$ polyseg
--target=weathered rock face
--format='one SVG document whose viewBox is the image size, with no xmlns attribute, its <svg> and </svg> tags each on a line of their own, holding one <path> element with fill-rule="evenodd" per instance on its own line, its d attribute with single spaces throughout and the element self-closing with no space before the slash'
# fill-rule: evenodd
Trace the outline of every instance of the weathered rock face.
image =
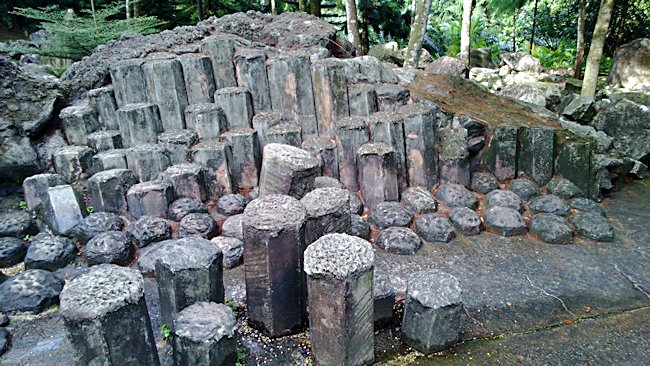
<svg viewBox="0 0 650 366">
<path fill-rule="evenodd" d="M 146 36 L 129 35 L 100 47 L 97 51 L 83 60 L 72 65 L 64 74 L 61 79 L 64 84 L 72 92 L 84 89 L 88 90 L 102 85 L 109 77 L 109 67 L 117 61 L 134 58 L 144 58 L 153 53 L 162 52 L 177 54 L 193 53 L 199 50 L 199 41 L 208 36 L 229 33 L 240 37 L 238 44 L 248 46 L 255 42 L 260 42 L 273 47 L 293 49 L 304 48 L 327 48 L 338 52 L 341 48 L 337 39 L 335 27 L 312 16 L 302 13 L 287 13 L 277 16 L 252 11 L 245 13 L 239 13 L 227 15 L 220 18 L 212 17 L 193 26 L 185 26 Z"/>
<path fill-rule="evenodd" d="M 479 48 L 477 49 L 470 49 L 470 67 L 491 68 L 495 68 L 496 66 L 492 59 L 492 52 L 490 48 Z"/>
<path fill-rule="evenodd" d="M 447 56 L 442 56 L 431 63 L 426 69 L 426 71 L 435 74 L 454 74 L 461 75 L 466 68 L 462 61 L 456 58 Z"/>
<path fill-rule="evenodd" d="M 40 172 L 41 168 L 35 148 L 30 138 L 35 138 L 45 127 L 57 108 L 61 96 L 57 84 L 45 79 L 38 79 L 25 74 L 7 58 L 0 58 L 0 73 L 1 77 L 0 86 L 0 181 L 20 181 L 26 177 Z"/>
<path fill-rule="evenodd" d="M 592 122 L 592 126 L 597 130 L 605 132 L 609 136 L 614 138 L 613 144 L 614 150 L 623 156 L 629 157 L 636 160 L 647 161 L 650 159 L 650 129 L 650 109 L 646 106 L 640 105 L 625 99 L 621 99 L 597 115 Z"/>
<path fill-rule="evenodd" d="M 650 89 L 650 38 L 640 38 L 620 47 L 614 56 L 614 58 L 609 76 L 608 83 L 613 86 L 631 89 Z"/>
<path fill-rule="evenodd" d="M 539 60 L 532 56 L 523 52 L 516 52 L 512 53 L 502 53 L 499 55 L 502 61 L 513 69 L 520 72 L 540 73 L 542 70 L 541 64 Z"/>
</svg>

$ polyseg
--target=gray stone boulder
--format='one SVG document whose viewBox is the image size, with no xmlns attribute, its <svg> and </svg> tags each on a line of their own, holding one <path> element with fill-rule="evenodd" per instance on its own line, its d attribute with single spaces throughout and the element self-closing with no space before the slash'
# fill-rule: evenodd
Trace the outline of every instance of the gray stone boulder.
<svg viewBox="0 0 650 366">
<path fill-rule="evenodd" d="M 475 67 L 486 68 L 491 69 L 496 68 L 496 64 L 492 61 L 492 49 L 485 47 L 487 48 L 482 48 L 470 49 L 470 67 Z"/>
<path fill-rule="evenodd" d="M 602 206 L 601 206 L 596 202 L 587 198 L 576 198 L 570 201 L 570 206 L 571 208 L 581 212 L 598 214 L 605 217 L 607 216 L 605 211 Z"/>
<path fill-rule="evenodd" d="M 163 241 L 171 238 L 171 225 L 168 220 L 161 218 L 150 216 L 143 216 L 135 222 L 128 226 L 125 232 L 126 236 L 132 244 L 139 248 L 145 247 L 153 243 Z"/>
<path fill-rule="evenodd" d="M 221 229 L 221 236 L 231 237 L 243 240 L 243 231 L 242 220 L 243 214 L 237 214 L 239 215 L 234 215 L 227 218 L 223 223 Z"/>
<path fill-rule="evenodd" d="M 518 195 L 512 191 L 496 189 L 487 194 L 484 201 L 487 207 L 493 207 L 497 206 L 506 207 L 512 208 L 518 211 L 522 211 L 522 202 Z"/>
<path fill-rule="evenodd" d="M 435 193 L 436 198 L 447 206 L 450 207 L 466 207 L 474 209 L 478 203 L 473 194 L 463 186 L 459 184 L 443 184 Z"/>
<path fill-rule="evenodd" d="M 326 176 L 319 176 L 314 179 L 314 189 L 323 188 L 343 188 L 341 182 L 334 178 Z"/>
<path fill-rule="evenodd" d="M 180 222 L 178 233 L 178 237 L 199 236 L 205 239 L 210 239 L 214 237 L 218 234 L 218 226 L 210 214 L 204 213 L 192 213 L 185 216 Z"/>
<path fill-rule="evenodd" d="M 502 61 L 512 69 L 518 72 L 526 72 L 535 74 L 539 74 L 542 70 L 541 62 L 534 57 L 524 52 L 514 52 L 512 53 L 501 53 L 499 56 Z"/>
<path fill-rule="evenodd" d="M 31 269 L 22 272 L 0 284 L 0 311 L 5 312 L 23 312 L 27 311 L 36 312 L 41 312 L 50 306 L 58 303 L 59 299 L 59 295 L 63 286 L 63 280 L 53 273 L 48 271 L 37 269 Z"/>
<path fill-rule="evenodd" d="M 523 234 L 526 230 L 526 225 L 523 216 L 518 211 L 511 208 L 495 206 L 497 207 L 491 207 L 484 212 L 484 219 L 486 227 L 486 230 L 502 236 L 511 236 Z"/>
<path fill-rule="evenodd" d="M 432 212 L 436 212 L 435 211 L 437 207 L 435 199 L 432 193 L 424 188 L 420 187 L 410 187 L 402 192 L 401 196 L 401 200 L 402 204 L 406 206 L 409 210 L 415 214 Z"/>
<path fill-rule="evenodd" d="M 510 185 L 509 190 L 517 194 L 522 201 L 525 202 L 529 201 L 530 199 L 539 195 L 539 186 L 534 182 L 532 180 L 520 178 L 513 181 Z"/>
<path fill-rule="evenodd" d="M 573 229 L 565 220 L 565 219 L 559 216 L 547 213 L 540 213 L 535 215 L 531 218 L 529 230 L 532 234 L 538 237 L 543 241 L 550 244 L 572 244 Z"/>
<path fill-rule="evenodd" d="M 112 264 L 125 265 L 129 263 L 133 258 L 134 251 L 131 242 L 120 231 L 109 231 L 97 235 L 86 244 L 84 252 L 85 257 L 89 264 L 93 265 L 98 264 Z"/>
<path fill-rule="evenodd" d="M 499 188 L 499 183 L 497 179 L 491 173 L 485 172 L 473 172 L 471 175 L 470 189 L 477 192 L 482 194 L 486 194 L 494 190 Z"/>
<path fill-rule="evenodd" d="M 613 144 L 613 149 L 620 155 L 641 161 L 647 161 L 650 157 L 650 144 L 646 143 L 650 140 L 650 109 L 646 106 L 641 105 L 625 99 L 621 99 L 611 105 L 601 112 L 596 115 L 591 124 L 596 130 L 602 131 L 614 139 Z"/>
<path fill-rule="evenodd" d="M 176 200 L 169 205 L 168 214 L 170 219 L 174 221 L 180 221 L 187 215 L 193 213 L 208 213 L 207 209 L 200 200 L 191 198 L 181 198 Z"/>
<path fill-rule="evenodd" d="M 449 212 L 449 218 L 453 225 L 465 235 L 471 236 L 472 235 L 477 235 L 480 233 L 482 224 L 481 219 L 478 213 L 466 207 L 456 207 Z"/>
<path fill-rule="evenodd" d="M 401 227 L 390 227 L 381 231 L 375 240 L 375 244 L 386 252 L 394 254 L 405 255 L 413 255 L 422 245 L 422 241 L 418 235 L 409 228 Z"/>
<path fill-rule="evenodd" d="M 28 249 L 24 260 L 26 269 L 41 269 L 53 272 L 61 268 L 74 261 L 77 249 L 73 241 L 65 237 L 49 235 L 50 234 L 42 233 L 35 237 L 31 242 Z"/>
<path fill-rule="evenodd" d="M 17 238 L 11 237 L 2 237 L 0 240 L 0 268 L 13 266 L 23 261 L 27 250 L 22 240 Z"/>
<path fill-rule="evenodd" d="M 78 240 L 83 244 L 84 244 L 96 236 L 104 232 L 111 231 L 121 231 L 124 226 L 124 222 L 121 217 L 113 213 L 103 212 L 96 212 L 86 217 L 80 222 L 69 230 L 66 235 L 74 238 Z"/>
<path fill-rule="evenodd" d="M 38 230 L 29 212 L 25 211 L 7 211 L 9 212 L 0 213 L 0 237 L 5 236 L 11 236 L 22 239 L 26 235 L 32 235 L 37 234 Z"/>
<path fill-rule="evenodd" d="M 371 228 L 367 221 L 357 214 L 351 214 L 351 225 L 349 234 L 355 236 L 368 240 L 370 239 L 371 235 Z"/>
<path fill-rule="evenodd" d="M 435 214 L 424 214 L 418 218 L 415 225 L 417 234 L 421 236 L 426 242 L 437 242 L 446 243 L 452 240 L 456 236 L 454 228 L 450 221 L 445 217 Z"/>
<path fill-rule="evenodd" d="M 381 229 L 395 226 L 400 227 L 404 227 L 409 226 L 412 222 L 414 214 L 405 206 L 396 202 L 382 202 L 374 209 L 373 209 L 368 217 L 369 222 Z"/>
<path fill-rule="evenodd" d="M 223 236 L 219 236 L 211 239 L 211 242 L 217 245 L 220 249 L 223 254 L 222 264 L 224 269 L 230 269 L 235 267 L 243 263 L 244 245 L 242 240 L 236 238 Z"/>
<path fill-rule="evenodd" d="M 466 64 L 465 66 L 463 62 L 456 58 L 448 56 L 443 56 L 439 58 L 434 60 L 433 60 L 425 70 L 426 71 L 433 74 L 449 74 L 462 75 L 466 69 Z"/>
<path fill-rule="evenodd" d="M 556 83 L 532 82 L 519 82 L 504 87 L 498 94 L 499 95 L 507 97 L 527 103 L 543 107 L 553 111 L 560 102 L 561 100 L 561 89 Z"/>
<path fill-rule="evenodd" d="M 614 56 L 611 69 L 608 80 L 608 84 L 618 87 L 630 89 L 650 89 L 650 64 L 647 63 L 650 58 L 650 38 L 640 38 L 621 46 L 617 51 Z"/>
<path fill-rule="evenodd" d="M 610 242 L 614 240 L 614 232 L 612 226 L 606 218 L 598 214 L 588 213 L 579 213 L 569 219 L 569 222 L 574 225 L 575 228 L 578 235 L 585 238 L 605 242 Z"/>
<path fill-rule="evenodd" d="M 563 199 L 570 199 L 575 197 L 579 197 L 583 196 L 582 190 L 576 185 L 568 179 L 560 178 L 554 178 L 548 183 L 547 188 L 547 192 L 551 194 L 555 195 Z"/>
<path fill-rule="evenodd" d="M 565 97 L 562 101 L 560 107 L 560 114 L 564 117 L 570 120 L 585 124 L 590 122 L 596 114 L 596 110 L 594 104 L 594 97 L 584 96 L 573 94 Z"/>
<path fill-rule="evenodd" d="M 582 125 L 576 122 L 565 120 L 561 118 L 559 122 L 561 126 L 575 134 L 581 136 L 588 138 L 595 142 L 596 152 L 604 152 L 609 150 L 612 146 L 613 142 L 613 138 L 609 136 L 603 131 L 598 131 L 594 128 L 590 126 Z"/>
<path fill-rule="evenodd" d="M 532 213 L 549 213 L 561 216 L 566 216 L 569 212 L 569 208 L 562 199 L 556 196 L 551 194 L 546 194 L 548 195 L 539 196 L 532 199 L 528 204 L 527 209 Z"/>
<path fill-rule="evenodd" d="M 218 212 L 224 215 L 229 216 L 235 215 L 243 213 L 246 206 L 247 202 L 245 197 L 239 194 L 228 194 L 219 198 L 217 202 L 217 208 Z"/>
</svg>

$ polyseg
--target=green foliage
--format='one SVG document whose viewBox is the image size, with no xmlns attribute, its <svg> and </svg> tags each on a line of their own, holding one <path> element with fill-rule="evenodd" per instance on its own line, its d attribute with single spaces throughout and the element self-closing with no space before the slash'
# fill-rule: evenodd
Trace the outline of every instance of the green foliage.
<svg viewBox="0 0 650 366">
<path fill-rule="evenodd" d="M 248 356 L 246 350 L 243 348 L 239 347 L 237 350 L 237 359 L 235 365 L 236 366 L 244 366 L 245 364 L 245 362 Z"/>
<path fill-rule="evenodd" d="M 1 51 L 15 51 L 25 53 L 35 53 L 41 55 L 79 60 L 85 56 L 89 55 L 95 47 L 108 41 L 117 38 L 126 33 L 148 34 L 157 32 L 159 27 L 164 24 L 156 18 L 149 16 L 126 20 L 122 18 L 124 6 L 120 4 L 114 4 L 102 8 L 93 13 L 87 10 L 82 10 L 80 15 L 75 14 L 72 10 L 65 11 L 56 6 L 51 6 L 37 9 L 27 8 L 18 8 L 11 13 L 40 22 L 41 27 L 53 33 L 41 42 L 25 42 L 27 46 L 17 45 Z"/>
<path fill-rule="evenodd" d="M 226 297 L 224 303 L 227 306 L 232 310 L 235 316 L 235 318 L 238 314 L 238 308 L 231 297 Z"/>
<path fill-rule="evenodd" d="M 87 205 L 85 208 L 85 209 L 88 214 L 92 214 L 94 212 L 94 208 L 90 205 Z"/>
<path fill-rule="evenodd" d="M 173 334 L 171 329 L 167 324 L 163 324 L 160 330 L 161 333 L 163 337 L 163 340 L 169 343 L 170 342 L 173 340 Z"/>
<path fill-rule="evenodd" d="M 561 42 L 555 50 L 550 49 L 543 46 L 537 46 L 533 48 L 532 56 L 538 58 L 544 68 L 571 68 L 574 66 L 576 53 L 576 49 L 566 42 Z"/>
<path fill-rule="evenodd" d="M 27 205 L 25 201 L 21 201 L 19 204 L 19 209 L 21 210 L 25 210 L 27 209 Z"/>
<path fill-rule="evenodd" d="M 428 34 L 431 38 L 440 42 L 444 45 L 444 53 L 449 56 L 454 57 L 460 52 L 460 44 L 461 22 L 457 20 L 430 26 L 428 30 Z M 490 47 L 493 51 L 493 55 L 497 55 L 499 50 L 498 43 L 498 35 L 495 30 L 487 27 L 485 19 L 481 17 L 473 17 L 471 23 L 470 29 L 471 49 Z"/>
<path fill-rule="evenodd" d="M 22 240 L 28 242 L 30 242 L 32 240 L 32 236 L 28 234 L 26 234 L 23 238 Z"/>
</svg>

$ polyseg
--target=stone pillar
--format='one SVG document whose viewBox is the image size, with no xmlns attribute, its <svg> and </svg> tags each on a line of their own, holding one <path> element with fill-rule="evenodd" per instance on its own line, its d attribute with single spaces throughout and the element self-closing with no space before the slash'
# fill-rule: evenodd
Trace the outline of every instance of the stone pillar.
<svg viewBox="0 0 650 366">
<path fill-rule="evenodd" d="M 386 201 L 399 201 L 399 189 L 396 170 L 395 153 L 393 149 L 390 145 L 383 143 L 368 143 L 361 146 L 358 151 L 357 160 L 358 180 L 360 188 L 366 207 L 372 210 L 380 203 Z"/>
<path fill-rule="evenodd" d="M 147 102 L 146 88 L 144 74 L 142 67 L 144 61 L 139 59 L 129 59 L 116 62 L 115 65 L 112 65 L 110 71 L 116 102 L 118 108 L 122 107 L 128 104 L 143 103 Z"/>
<path fill-rule="evenodd" d="M 157 104 L 159 109 L 163 129 L 164 131 L 185 129 L 184 111 L 188 104 L 188 98 L 183 77 L 183 73 L 181 65 L 179 61 L 174 59 L 164 59 L 147 61 L 142 67 L 145 77 L 148 101 Z"/>
<path fill-rule="evenodd" d="M 309 152 L 292 146 L 279 144 L 268 144 L 265 148 L 263 154 L 262 167 L 260 177 L 259 191 L 260 197 L 266 195 L 279 194 L 288 195 L 300 199 L 308 192 L 312 190 L 314 186 L 314 179 L 318 175 L 320 168 L 320 163 Z"/>
<path fill-rule="evenodd" d="M 312 83 L 314 95 L 316 114 L 318 122 L 318 134 L 321 136 L 334 136 L 336 127 L 335 122 L 341 118 L 349 116 L 349 109 L 347 87 L 347 81 L 345 71 L 345 65 L 340 61 L 333 59 L 325 59 L 323 60 L 318 60 L 312 63 Z"/>
<path fill-rule="evenodd" d="M 318 134 L 318 130 L 314 102 L 314 94 L 312 86 L 310 55 L 303 51 L 289 51 L 275 56 L 267 61 L 267 69 L 273 110 L 281 112 L 285 119 L 298 123 L 302 128 L 304 134 L 308 136 L 314 136 Z"/>
<path fill-rule="evenodd" d="M 425 354 L 441 351 L 453 345 L 458 340 L 463 309 L 460 284 L 456 278 L 443 272 L 435 270 L 429 270 L 412 273 L 408 280 L 401 334 L 402 340 L 408 345 Z"/>
<path fill-rule="evenodd" d="M 161 319 L 162 323 L 171 326 L 174 314 L 195 303 L 204 301 L 211 302 L 223 303 L 224 299 L 223 272 L 222 261 L 224 256 L 219 248 L 208 240 L 195 236 L 168 241 L 156 259 L 155 267 L 156 277 L 160 299 Z"/>
<path fill-rule="evenodd" d="M 174 130 L 168 131 L 158 135 L 158 143 L 166 149 L 169 153 L 171 164 L 180 164 L 187 163 L 189 158 L 189 152 L 190 148 L 197 140 L 197 134 L 191 130 Z"/>
<path fill-rule="evenodd" d="M 331 177 L 337 179 L 339 178 L 339 166 L 337 148 L 335 140 L 333 138 L 325 137 L 315 137 L 303 141 L 302 148 L 306 151 L 310 152 L 319 162 L 321 166 L 320 175 Z"/>
<path fill-rule="evenodd" d="M 272 127 L 267 131 L 267 144 L 273 143 L 278 144 L 283 144 L 292 146 L 300 148 L 302 143 L 302 128 L 298 125 L 290 124 L 286 123 L 282 123 Z"/>
<path fill-rule="evenodd" d="M 553 176 L 554 169 L 555 145 L 555 128 L 547 127 L 538 127 L 536 128 L 522 127 L 519 130 L 519 142 L 518 169 L 520 173 L 522 172 L 541 186 L 545 185 L 550 181 Z"/>
<path fill-rule="evenodd" d="M 229 162 L 232 158 L 231 147 L 225 143 L 214 141 L 210 141 L 197 144 L 190 149 L 191 162 L 202 166 L 204 171 L 204 175 L 208 191 L 208 195 L 212 198 L 217 198 L 233 192 L 233 187 L 231 174 L 228 166 Z"/>
<path fill-rule="evenodd" d="M 201 52 L 208 55 L 211 59 L 216 89 L 219 89 L 229 87 L 237 87 L 233 61 L 235 49 L 235 36 L 212 36 L 204 39 L 201 43 Z"/>
<path fill-rule="evenodd" d="M 408 177 L 406 169 L 406 156 L 405 145 L 404 122 L 402 116 L 393 112 L 378 112 L 368 117 L 371 139 L 372 142 L 381 142 L 392 146 L 395 153 L 395 166 L 397 174 L 399 187 L 402 189 L 408 187 Z"/>
<path fill-rule="evenodd" d="M 122 143 L 122 139 L 119 131 L 111 130 L 99 131 L 91 133 L 87 137 L 87 145 L 91 148 L 96 152 L 98 152 L 116 149 L 120 149 L 123 147 Z"/>
<path fill-rule="evenodd" d="M 244 189 L 253 188 L 258 185 L 261 162 L 261 157 L 259 153 L 259 144 L 256 131 L 249 128 L 239 128 L 228 131 L 221 135 L 221 139 L 230 145 L 232 153 L 232 159 L 228 160 L 229 165 L 228 167 L 232 177 L 233 189 Z"/>
<path fill-rule="evenodd" d="M 183 197 L 196 199 L 200 201 L 205 201 L 207 197 L 205 185 L 205 179 L 202 166 L 198 164 L 177 164 L 166 169 L 161 175 L 162 179 L 171 183 L 174 189 L 174 194 L 176 198 L 181 198 Z"/>
<path fill-rule="evenodd" d="M 90 104 L 97 113 L 99 122 L 102 127 L 107 130 L 118 130 L 119 128 L 117 121 L 117 105 L 114 94 L 114 90 L 112 86 L 108 87 L 104 87 L 90 90 L 88 93 Z"/>
<path fill-rule="evenodd" d="M 271 110 L 271 99 L 266 67 L 266 56 L 265 51 L 257 49 L 241 49 L 235 53 L 234 58 L 235 68 L 238 85 L 246 88 L 250 90 L 252 96 L 254 111 L 257 113 Z"/>
<path fill-rule="evenodd" d="M 187 129 L 195 131 L 198 137 L 199 141 L 218 140 L 219 136 L 227 129 L 227 120 L 225 114 L 219 105 L 211 103 L 191 104 L 185 110 L 185 117 Z"/>
<path fill-rule="evenodd" d="M 374 361 L 373 292 L 374 253 L 370 243 L 360 238 L 344 234 L 330 234 L 321 238 L 307 248 L 304 254 L 304 265 L 307 276 L 311 344 L 313 356 L 319 365 L 368 365 Z"/>
<path fill-rule="evenodd" d="M 368 124 L 365 119 L 353 117 L 347 117 L 337 121 L 336 126 L 337 127 L 336 134 L 337 150 L 339 162 L 339 177 L 341 182 L 346 189 L 354 191 L 359 189 L 357 173 L 357 152 L 360 147 L 369 141 L 369 133 Z"/>
<path fill-rule="evenodd" d="M 122 136 L 122 142 L 124 147 L 130 147 L 145 143 L 156 143 L 157 139 L 157 135 L 163 131 L 163 127 L 158 107 L 156 104 L 141 103 L 139 104 L 128 104 L 117 110 L 119 129 Z"/>
<path fill-rule="evenodd" d="M 567 140 L 568 142 L 558 139 L 559 146 L 558 149 L 559 151 L 556 160 L 556 173 L 569 180 L 581 189 L 582 193 L 590 197 L 600 193 L 599 189 L 592 189 L 592 178 L 597 173 L 592 171 L 592 148 L 590 142 L 584 141 L 573 141 Z"/>
<path fill-rule="evenodd" d="M 59 186 L 51 187 L 47 189 L 46 197 L 43 203 L 43 207 L 42 218 L 52 229 L 55 233 L 63 234 L 83 220 L 82 205 L 81 200 L 71 185 L 61 185 Z"/>
<path fill-rule="evenodd" d="M 170 159 L 165 148 L 156 144 L 145 144 L 127 149 L 127 164 L 130 170 L 134 171 L 140 182 L 143 182 L 156 179 L 160 173 L 161 173 L 171 165 Z"/>
<path fill-rule="evenodd" d="M 497 127 L 492 130 L 492 134 L 487 145 L 483 159 L 483 163 L 488 170 L 493 173 L 498 180 L 503 181 L 516 178 L 517 174 L 517 127 Z"/>
<path fill-rule="evenodd" d="M 65 285 L 60 295 L 60 311 L 64 321 L 67 337 L 72 346 L 72 350 L 76 363 L 80 365 L 105 364 L 110 365 L 151 365 L 156 366 L 160 364 L 144 295 L 144 281 L 142 275 L 135 270 L 110 264 L 101 264 L 90 268 L 89 271 L 75 278 Z"/>
<path fill-rule="evenodd" d="M 122 149 L 114 149 L 101 152 L 93 156 L 92 164 L 94 173 L 95 172 L 112 169 L 127 169 L 128 167 L 126 157 L 126 150 Z"/>
<path fill-rule="evenodd" d="M 209 56 L 195 54 L 185 54 L 179 57 L 187 94 L 188 104 L 213 103 L 213 95 L 216 90 L 215 81 L 212 68 L 212 62 Z"/>
<path fill-rule="evenodd" d="M 376 90 L 379 109 L 380 111 L 391 112 L 397 111 L 400 107 L 407 104 L 410 97 L 410 93 L 408 89 L 400 85 L 383 83 L 376 86 Z"/>
<path fill-rule="evenodd" d="M 374 275 L 373 284 L 374 310 L 374 322 L 376 328 L 382 328 L 392 323 L 393 321 L 393 316 L 395 301 L 395 292 L 391 281 L 388 275 L 375 271 Z"/>
<path fill-rule="evenodd" d="M 214 96 L 215 102 L 219 107 L 221 107 L 226 117 L 227 125 L 227 129 L 244 128 L 250 128 L 252 125 L 252 121 L 254 113 L 253 104 L 253 100 L 250 92 L 247 88 L 239 87 L 227 87 L 229 88 L 218 89 Z"/>
<path fill-rule="evenodd" d="M 235 316 L 228 306 L 211 302 L 197 302 L 178 313 L 173 320 L 174 335 L 173 340 L 174 365 L 234 365 L 237 361 L 237 339 L 236 334 L 237 324 Z"/>
<path fill-rule="evenodd" d="M 138 219 L 144 216 L 152 216 L 162 218 L 168 218 L 167 211 L 168 207 L 175 199 L 172 186 L 169 182 L 159 181 L 149 181 L 132 185 L 127 192 L 126 198 L 127 198 L 129 212 L 134 218 Z"/>
<path fill-rule="evenodd" d="M 66 139 L 70 145 L 86 145 L 87 141 L 87 135 L 100 129 L 100 125 L 95 110 L 91 108 L 82 106 L 72 106 L 62 109 L 59 115 L 61 120 Z"/>
<path fill-rule="evenodd" d="M 52 158 L 55 170 L 59 174 L 69 183 L 84 178 L 84 173 L 89 171 L 92 165 L 92 161 L 93 153 L 91 149 L 85 146 L 64 146 L 54 151 Z"/>
<path fill-rule="evenodd" d="M 349 233 L 351 226 L 351 218 L 349 194 L 347 190 L 339 188 L 320 188 L 307 193 L 301 200 L 307 214 L 307 219 L 305 237 L 305 244 L 309 245 L 324 235 L 332 233 Z"/>
<path fill-rule="evenodd" d="M 438 154 L 435 148 L 436 134 L 436 130 L 433 113 L 432 109 L 416 104 L 410 104 L 400 108 L 399 112 L 404 118 L 404 130 L 406 154 L 406 167 L 409 185 L 413 187 L 418 186 L 431 189 L 437 185 L 438 181 Z"/>
<path fill-rule="evenodd" d="M 377 94 L 373 85 L 369 84 L 354 84 L 348 86 L 348 96 L 350 112 L 350 116 L 367 117 L 378 111 L 378 107 Z"/>
<path fill-rule="evenodd" d="M 470 183 L 469 153 L 467 145 L 467 130 L 464 128 L 443 128 L 437 130 L 440 142 L 439 149 L 439 177 L 441 181 L 451 183 L 459 184 L 468 187 Z"/>
<path fill-rule="evenodd" d="M 34 212 L 40 211 L 44 202 L 47 200 L 47 192 L 48 188 L 66 184 L 63 176 L 56 174 L 43 173 L 41 174 L 34 175 L 25 179 L 22 185 L 27 209 Z"/>
<path fill-rule="evenodd" d="M 126 196 L 128 189 L 135 184 L 137 179 L 131 170 L 124 169 L 113 169 L 97 173 L 88 179 L 88 190 L 90 194 L 93 208 L 95 212 L 109 212 L 117 214 L 124 215 L 128 213 L 128 208 Z"/>
<path fill-rule="evenodd" d="M 284 122 L 281 112 L 271 111 L 269 112 L 262 112 L 258 113 L 253 117 L 252 122 L 253 127 L 257 132 L 259 142 L 260 152 L 262 152 L 267 143 L 267 134 L 269 129 Z"/>
<path fill-rule="evenodd" d="M 254 200 L 247 205 L 242 216 L 244 250 L 246 257 L 245 263 L 247 308 L 250 321 L 271 336 L 280 336 L 300 331 L 305 323 L 305 290 L 302 271 L 305 232 L 306 213 L 301 203 L 293 197 L 282 195 L 268 195 Z"/>
</svg>

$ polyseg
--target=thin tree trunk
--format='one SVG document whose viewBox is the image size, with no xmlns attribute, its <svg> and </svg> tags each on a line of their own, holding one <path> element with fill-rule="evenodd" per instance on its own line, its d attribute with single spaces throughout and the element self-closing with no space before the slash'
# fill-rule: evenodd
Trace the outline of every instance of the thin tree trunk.
<svg viewBox="0 0 650 366">
<path fill-rule="evenodd" d="M 513 14 L 513 23 L 512 38 L 513 52 L 516 52 L 516 29 L 517 17 L 519 10 L 520 9 L 514 9 Z"/>
<path fill-rule="evenodd" d="M 348 39 L 359 53 L 360 47 L 361 43 L 360 39 L 357 14 L 356 0 L 345 0 L 346 13 L 347 17 L 347 21 Z"/>
<path fill-rule="evenodd" d="M 321 15 L 321 0 L 311 0 L 311 13 L 312 15 L 320 17 Z"/>
<path fill-rule="evenodd" d="M 302 12 L 307 12 L 307 0 L 300 0 L 298 1 L 299 7 L 299 11 Z"/>
<path fill-rule="evenodd" d="M 422 51 L 423 38 L 426 32 L 427 23 L 432 1 L 433 0 L 418 0 L 415 12 L 414 20 L 411 29 L 410 36 L 403 68 L 408 68 L 410 69 L 417 68 Z"/>
<path fill-rule="evenodd" d="M 414 22 L 415 18 L 416 8 L 417 4 L 417 0 L 412 0 L 411 5 L 411 14 L 410 25 L 412 26 Z"/>
<path fill-rule="evenodd" d="M 140 15 L 140 1 L 142 0 L 135 0 L 133 4 L 133 18 L 138 18 Z"/>
<path fill-rule="evenodd" d="M 203 4 L 202 0 L 197 0 L 198 19 L 200 21 L 202 21 L 204 17 L 203 10 Z"/>
<path fill-rule="evenodd" d="M 574 73 L 573 77 L 576 79 L 580 79 L 582 72 L 582 66 L 584 61 L 585 41 L 584 37 L 585 27 L 585 14 L 586 0 L 579 0 L 578 17 L 577 40 L 577 47 L 576 60 L 574 68 Z"/>
<path fill-rule="evenodd" d="M 272 0 L 270 1 L 271 5 L 271 13 L 273 14 L 277 14 L 276 4 L 276 0 Z"/>
<path fill-rule="evenodd" d="M 532 26 L 530 42 L 529 47 L 529 54 L 532 54 L 533 44 L 534 46 L 534 41 L 536 26 L 536 19 L 538 7 L 538 0 L 535 0 L 534 7 L 533 17 L 532 22 Z"/>
<path fill-rule="evenodd" d="M 362 18 L 362 27 L 363 31 L 362 38 L 362 49 L 361 54 L 365 55 L 369 52 L 369 23 L 368 14 L 367 10 L 368 10 L 367 4 L 362 3 L 367 0 L 362 0 L 361 12 Z"/>
<path fill-rule="evenodd" d="M 97 24 L 96 21 L 96 13 L 95 9 L 94 0 L 92 0 L 90 1 L 91 5 L 91 10 L 93 18 L 93 21 L 96 27 Z"/>
<path fill-rule="evenodd" d="M 602 0 L 597 19 L 592 38 L 589 53 L 587 57 L 586 65 L 581 93 L 584 96 L 595 96 L 597 85 L 597 81 L 600 64 L 612 14 L 615 0 Z"/>
<path fill-rule="evenodd" d="M 616 52 L 622 43 L 623 38 L 625 31 L 625 27 L 627 18 L 627 14 L 629 6 L 629 0 L 623 0 L 621 4 L 621 12 L 619 22 L 618 22 L 616 38 L 613 54 Z"/>
<path fill-rule="evenodd" d="M 463 9 L 461 29 L 460 46 L 460 51 L 459 58 L 467 67 L 469 70 L 470 60 L 470 37 L 471 17 L 473 5 L 473 0 L 463 0 Z"/>
<path fill-rule="evenodd" d="M 126 14 L 126 18 L 127 20 L 130 19 L 130 2 L 129 0 L 125 0 Z"/>
</svg>

